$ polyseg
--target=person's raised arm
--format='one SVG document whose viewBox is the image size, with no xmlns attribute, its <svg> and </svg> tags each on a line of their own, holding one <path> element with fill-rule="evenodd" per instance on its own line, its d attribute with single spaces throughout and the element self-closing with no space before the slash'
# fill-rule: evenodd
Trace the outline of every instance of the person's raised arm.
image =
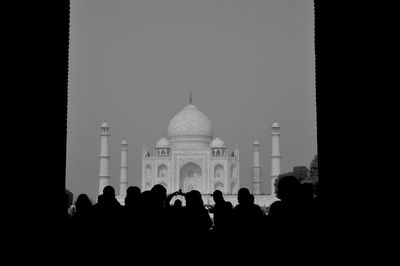
<svg viewBox="0 0 400 266">
<path fill-rule="evenodd" d="M 166 201 L 166 206 L 168 207 L 172 206 L 170 204 L 170 202 L 174 196 L 178 195 L 178 191 L 174 192 L 168 195 Z"/>
</svg>

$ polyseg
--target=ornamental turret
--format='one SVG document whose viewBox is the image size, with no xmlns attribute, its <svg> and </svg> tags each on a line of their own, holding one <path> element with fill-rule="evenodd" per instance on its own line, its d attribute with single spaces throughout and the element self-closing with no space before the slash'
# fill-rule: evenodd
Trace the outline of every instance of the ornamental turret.
<svg viewBox="0 0 400 266">
<path fill-rule="evenodd" d="M 280 162 L 281 158 L 280 151 L 279 143 L 280 133 L 280 129 L 279 125 L 276 120 L 275 120 L 271 127 L 272 131 L 272 143 L 271 164 L 271 195 L 276 196 L 275 186 L 275 182 L 278 177 L 280 174 Z"/>
<path fill-rule="evenodd" d="M 110 184 L 109 183 L 110 176 L 109 173 L 109 160 L 110 158 L 108 150 L 109 143 L 110 129 L 110 128 L 108 124 L 105 119 L 100 128 L 101 130 L 100 134 L 101 138 L 101 140 L 100 157 L 99 155 L 100 160 L 99 177 L 98 175 L 99 181 L 99 194 L 100 196 L 103 192 L 103 188 Z"/>
<path fill-rule="evenodd" d="M 252 172 L 253 180 L 253 191 L 254 195 L 259 195 L 260 193 L 260 181 L 261 183 L 260 176 L 260 169 L 261 171 L 259 155 L 260 149 L 260 144 L 256 139 L 253 143 L 253 167 Z"/>
<path fill-rule="evenodd" d="M 126 141 L 124 139 L 121 144 L 121 156 L 120 175 L 120 196 L 122 197 L 126 196 L 126 192 L 128 185 L 128 177 L 127 170 L 128 172 L 127 157 L 128 145 Z"/>
</svg>

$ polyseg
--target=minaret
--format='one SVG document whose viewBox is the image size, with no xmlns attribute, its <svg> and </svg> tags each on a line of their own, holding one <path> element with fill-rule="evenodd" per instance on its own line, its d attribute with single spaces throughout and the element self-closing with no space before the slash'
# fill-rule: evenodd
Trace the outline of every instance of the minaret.
<svg viewBox="0 0 400 266">
<path fill-rule="evenodd" d="M 127 175 L 127 167 L 128 169 L 127 162 L 127 147 L 128 145 L 126 141 L 124 139 L 121 144 L 121 156 L 120 175 L 120 196 L 122 197 L 126 196 L 126 192 L 128 184 Z"/>
<path fill-rule="evenodd" d="M 101 126 L 101 144 L 100 157 L 99 155 L 100 160 L 99 181 L 99 194 L 100 196 L 103 192 L 103 188 L 109 185 L 109 180 L 110 178 L 108 166 L 109 166 L 109 159 L 110 157 L 108 151 L 108 142 L 110 134 L 110 128 L 105 120 L 104 121 Z"/>
<path fill-rule="evenodd" d="M 259 156 L 260 148 L 260 144 L 256 139 L 253 143 L 253 173 L 252 171 L 253 179 L 253 194 L 255 195 L 259 195 L 260 193 L 260 163 Z"/>
<path fill-rule="evenodd" d="M 280 129 L 279 125 L 276 120 L 275 120 L 271 127 L 272 131 L 272 143 L 271 164 L 271 195 L 276 196 L 275 187 L 275 181 L 280 174 L 280 160 L 281 158 L 279 146 L 279 139 L 280 135 L 279 130 Z"/>
</svg>

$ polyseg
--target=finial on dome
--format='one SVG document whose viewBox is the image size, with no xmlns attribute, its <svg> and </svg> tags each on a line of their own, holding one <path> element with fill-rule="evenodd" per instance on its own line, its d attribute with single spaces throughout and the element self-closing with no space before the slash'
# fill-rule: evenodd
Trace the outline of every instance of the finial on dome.
<svg viewBox="0 0 400 266">
<path fill-rule="evenodd" d="M 102 127 L 108 127 L 108 124 L 105 118 L 104 119 L 104 120 L 102 124 Z"/>
<path fill-rule="evenodd" d="M 190 90 L 189 104 L 192 104 L 192 95 Z"/>
</svg>

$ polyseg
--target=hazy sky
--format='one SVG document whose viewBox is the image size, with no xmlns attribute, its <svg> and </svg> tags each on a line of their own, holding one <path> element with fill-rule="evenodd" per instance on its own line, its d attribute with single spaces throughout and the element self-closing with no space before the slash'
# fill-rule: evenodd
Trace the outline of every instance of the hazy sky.
<svg viewBox="0 0 400 266">
<path fill-rule="evenodd" d="M 170 120 L 187 105 L 190 91 L 195 105 L 211 119 L 214 132 L 224 140 L 226 146 L 230 148 L 239 141 L 240 155 L 240 186 L 251 188 L 252 156 L 252 142 L 256 139 L 261 143 L 262 192 L 270 192 L 271 125 L 276 117 L 281 127 L 281 172 L 286 172 L 298 165 L 309 165 L 317 151 L 316 132 L 314 39 L 314 9 L 312 0 L 258 0 L 223 1 L 219 0 L 72 0 L 70 18 L 69 81 L 67 159 L 67 186 L 75 195 L 86 192 L 93 200 L 97 198 L 98 186 L 100 139 L 100 126 L 105 118 L 111 126 L 110 149 L 110 165 L 111 183 L 119 194 L 120 143 L 124 137 L 128 143 L 128 179 L 130 185 L 141 186 L 141 151 L 143 143 L 148 143 L 151 148 L 165 134 Z"/>
</svg>

